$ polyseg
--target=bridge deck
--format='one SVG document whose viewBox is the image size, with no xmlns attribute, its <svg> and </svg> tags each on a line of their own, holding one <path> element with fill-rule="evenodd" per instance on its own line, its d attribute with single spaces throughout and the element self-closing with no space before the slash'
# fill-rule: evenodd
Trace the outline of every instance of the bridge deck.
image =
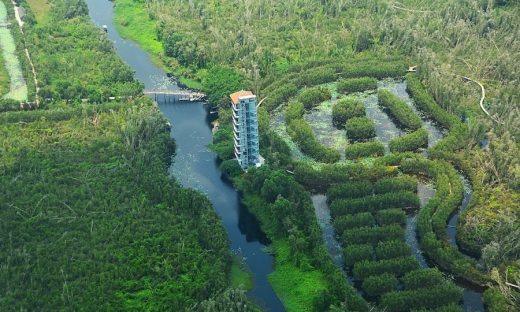
<svg viewBox="0 0 520 312">
<path fill-rule="evenodd" d="M 143 94 L 153 96 L 156 101 L 161 95 L 166 101 L 181 101 L 198 102 L 204 100 L 207 95 L 201 92 L 196 92 L 180 90 L 144 90 Z"/>
</svg>

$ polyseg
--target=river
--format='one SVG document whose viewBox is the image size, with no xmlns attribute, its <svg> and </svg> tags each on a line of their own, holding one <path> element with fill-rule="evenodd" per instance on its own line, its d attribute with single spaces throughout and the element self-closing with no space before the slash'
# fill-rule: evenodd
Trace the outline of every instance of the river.
<svg viewBox="0 0 520 312">
<path fill-rule="evenodd" d="M 233 187 L 222 179 L 218 164 L 217 155 L 209 150 L 207 146 L 212 142 L 212 134 L 207 112 L 202 102 L 188 102 L 168 103 L 159 99 L 159 106 L 161 110 L 172 125 L 172 136 L 175 140 L 177 148 L 170 172 L 183 186 L 193 188 L 206 194 L 222 221 L 231 243 L 231 251 L 241 257 L 254 276 L 254 288 L 248 292 L 249 297 L 267 311 L 285 311 L 284 307 L 274 292 L 266 277 L 273 271 L 273 256 L 264 252 L 264 248 L 269 242 L 259 228 L 258 221 L 241 205 L 239 195 Z M 162 89 L 175 90 L 179 88 L 176 84 L 168 79 L 166 73 L 152 63 L 150 55 L 141 49 L 137 44 L 121 38 L 113 25 L 113 3 L 106 0 L 86 0 L 92 20 L 99 26 L 106 25 L 108 29 L 108 38 L 113 42 L 118 54 L 135 72 L 135 78 L 144 83 L 146 89 Z"/>
</svg>

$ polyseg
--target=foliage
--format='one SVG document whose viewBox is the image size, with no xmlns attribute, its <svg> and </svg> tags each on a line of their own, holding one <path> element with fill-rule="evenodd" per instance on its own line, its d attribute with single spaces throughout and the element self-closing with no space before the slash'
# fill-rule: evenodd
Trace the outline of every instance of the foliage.
<svg viewBox="0 0 520 312">
<path fill-rule="evenodd" d="M 236 177 L 242 173 L 242 169 L 240 165 L 236 159 L 227 159 L 229 160 L 224 160 L 220 165 L 219 167 L 222 172 L 227 178 L 231 178 L 231 179 Z"/>
<path fill-rule="evenodd" d="M 365 112 L 365 108 L 362 102 L 348 98 L 344 98 L 337 101 L 334 105 L 332 111 L 332 117 L 333 123 L 336 128 L 341 129 L 345 127 L 345 123 L 350 119 L 356 117 L 364 117 L 366 113 Z"/>
<path fill-rule="evenodd" d="M 370 196 L 373 192 L 373 185 L 370 181 L 364 180 L 359 181 L 344 183 L 332 186 L 327 191 L 327 196 L 329 201 L 332 202 L 338 199 L 352 198 L 359 197 Z"/>
<path fill-rule="evenodd" d="M 355 160 L 360 158 L 371 157 L 376 157 L 384 155 L 384 145 L 380 142 L 364 142 L 360 143 L 350 144 L 345 148 L 345 158 L 351 160 Z"/>
<path fill-rule="evenodd" d="M 396 290 L 399 282 L 397 278 L 393 274 L 383 273 L 385 274 L 370 276 L 364 280 L 361 287 L 369 296 L 374 297 L 379 296 L 385 293 Z"/>
<path fill-rule="evenodd" d="M 401 176 L 379 179 L 374 185 L 374 192 L 377 194 L 381 194 L 393 192 L 402 191 L 417 192 L 417 180 L 415 177 L 408 175 L 399 175 Z"/>
<path fill-rule="evenodd" d="M 299 102 L 303 104 L 306 110 L 309 110 L 313 108 L 323 102 L 331 99 L 331 95 L 330 91 L 326 88 L 320 87 L 313 88 L 309 88 L 304 90 L 299 94 L 297 98 Z"/>
<path fill-rule="evenodd" d="M 447 283 L 428 289 L 423 289 L 407 291 L 393 292 L 382 295 L 380 302 L 380 307 L 392 312 L 405 311 L 409 311 L 414 309 L 429 308 L 427 309 L 435 308 L 452 303 L 457 304 L 462 298 L 462 290 L 454 285 Z M 442 301 L 438 299 L 442 297 Z"/>
<path fill-rule="evenodd" d="M 345 265 L 349 268 L 353 268 L 354 264 L 366 260 L 372 260 L 374 256 L 374 249 L 372 244 L 348 244 L 344 249 L 344 253 Z"/>
<path fill-rule="evenodd" d="M 302 119 L 305 112 L 304 104 L 298 101 L 290 101 L 285 111 L 285 120 L 286 124 L 290 124 L 292 120 L 298 119 Z"/>
<path fill-rule="evenodd" d="M 287 130 L 292 139 L 297 143 L 302 151 L 312 157 L 318 161 L 328 163 L 332 163 L 337 162 L 340 158 L 339 152 L 331 148 L 325 146 L 317 141 L 317 140 L 312 129 L 307 122 L 302 119 L 296 119 L 291 121 L 288 125 Z"/>
<path fill-rule="evenodd" d="M 408 257 L 396 258 L 392 259 L 376 261 L 363 261 L 359 262 L 354 265 L 353 274 L 354 278 L 358 280 L 363 280 L 371 276 L 384 274 L 385 273 L 393 274 L 397 277 L 401 277 L 408 272 L 419 268 L 419 265 L 415 257 L 410 256 Z"/>
<path fill-rule="evenodd" d="M 198 312 L 215 312 L 226 311 L 249 312 L 258 312 L 261 310 L 256 307 L 248 301 L 247 296 L 244 290 L 239 289 L 229 288 L 224 291 L 224 292 L 204 301 L 201 302 L 190 309 L 189 311 Z"/>
<path fill-rule="evenodd" d="M 221 160 L 230 160 L 234 158 L 233 132 L 232 128 L 228 126 L 221 126 L 215 133 L 213 137 L 213 143 L 209 147 L 218 155 Z"/>
<path fill-rule="evenodd" d="M 399 152 L 416 151 L 423 147 L 427 146 L 428 142 L 428 133 L 426 129 L 422 128 L 413 132 L 391 140 L 389 144 L 390 150 L 393 152 Z"/>
<path fill-rule="evenodd" d="M 386 209 L 377 211 L 375 218 L 377 222 L 378 225 L 382 226 L 392 224 L 396 224 L 405 225 L 406 223 L 406 214 L 402 209 L 396 208 L 389 208 L 391 209 Z"/>
<path fill-rule="evenodd" d="M 331 203 L 330 207 L 332 215 L 340 215 L 361 212 L 374 212 L 382 209 L 399 207 L 411 209 L 419 208 L 419 200 L 416 194 L 404 191 L 406 192 L 399 192 L 380 194 L 373 196 L 359 197 L 361 198 L 343 199 L 337 200 Z"/>
<path fill-rule="evenodd" d="M 398 225 L 387 225 L 389 226 L 375 227 L 363 227 L 355 228 L 344 231 L 341 237 L 341 241 L 350 244 L 370 244 L 375 245 L 379 242 L 401 239 L 404 235 L 403 229 Z"/>
<path fill-rule="evenodd" d="M 351 79 L 341 80 L 337 82 L 337 88 L 338 92 L 342 93 L 347 94 L 358 92 L 362 92 L 368 90 L 373 90 L 377 89 L 378 80 L 374 78 L 366 77 L 356 78 Z"/>
<path fill-rule="evenodd" d="M 232 68 L 221 66 L 215 66 L 208 70 L 206 77 L 202 83 L 203 89 L 207 94 L 209 103 L 214 107 L 229 107 L 230 100 L 229 95 L 234 92 L 242 90 L 246 88 L 242 75 Z"/>
<path fill-rule="evenodd" d="M 350 140 L 355 141 L 364 141 L 369 140 L 376 136 L 375 130 L 375 126 L 374 122 L 370 119 L 366 117 L 355 117 L 350 119 L 346 122 L 345 127 L 347 132 L 347 136 Z"/>
<path fill-rule="evenodd" d="M 376 258 L 379 260 L 390 259 L 394 258 L 403 257 L 411 254 L 411 249 L 406 243 L 401 240 L 391 240 L 389 241 L 385 241 L 379 242 L 375 250 Z"/>
<path fill-rule="evenodd" d="M 389 91 L 381 88 L 378 92 L 378 101 L 379 105 L 383 107 L 400 125 L 407 129 L 416 130 L 420 128 L 422 124 L 421 118 L 403 101 L 400 98 Z"/>
<path fill-rule="evenodd" d="M 341 236 L 344 232 L 346 230 L 359 227 L 370 227 L 375 225 L 375 220 L 371 213 L 361 213 L 349 215 L 340 216 L 334 219 L 334 228 L 337 234 Z"/>
<path fill-rule="evenodd" d="M 442 274 L 438 269 L 434 268 L 430 268 L 428 269 L 424 269 L 420 270 L 412 271 L 406 274 L 402 279 L 403 285 L 406 290 L 413 290 L 421 288 L 430 288 L 438 285 L 444 282 L 444 279 Z"/>
</svg>

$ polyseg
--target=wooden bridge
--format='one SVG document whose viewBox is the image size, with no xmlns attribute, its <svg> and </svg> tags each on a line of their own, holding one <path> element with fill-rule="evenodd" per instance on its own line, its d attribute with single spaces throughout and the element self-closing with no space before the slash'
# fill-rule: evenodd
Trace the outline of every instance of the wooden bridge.
<svg viewBox="0 0 520 312">
<path fill-rule="evenodd" d="M 145 90 L 143 93 L 146 95 L 153 96 L 156 101 L 161 98 L 165 101 L 170 102 L 184 101 L 193 102 L 197 102 L 204 101 L 206 97 L 206 94 L 197 91 L 177 90 Z"/>
</svg>

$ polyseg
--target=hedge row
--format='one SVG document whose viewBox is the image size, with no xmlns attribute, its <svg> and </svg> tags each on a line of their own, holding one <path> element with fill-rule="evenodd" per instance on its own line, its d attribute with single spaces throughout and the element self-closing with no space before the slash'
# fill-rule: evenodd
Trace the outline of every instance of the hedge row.
<svg viewBox="0 0 520 312">
<path fill-rule="evenodd" d="M 387 225 L 389 226 L 375 227 L 363 227 L 351 229 L 344 231 L 341 237 L 341 241 L 345 244 L 370 244 L 375 245 L 381 242 L 392 240 L 396 240 L 404 238 L 404 230 L 401 226 L 397 225 Z"/>
<path fill-rule="evenodd" d="M 398 277 L 400 277 L 411 271 L 419 268 L 419 265 L 416 259 L 412 256 L 407 256 L 409 257 L 404 257 L 385 260 L 375 261 L 370 261 L 364 260 L 355 264 L 353 270 L 353 277 L 357 280 L 364 280 L 370 276 L 379 275 L 386 273 L 390 273 Z"/>
<path fill-rule="evenodd" d="M 360 158 L 371 157 L 378 157 L 384 155 L 384 145 L 380 142 L 365 142 L 361 143 L 350 144 L 346 146 L 345 153 L 345 158 L 349 160 L 355 160 Z"/>
<path fill-rule="evenodd" d="M 456 304 L 462 300 L 462 290 L 456 286 L 450 283 L 445 283 L 432 288 L 407 291 L 392 292 L 382 295 L 380 303 L 380 307 L 390 312 L 394 312 L 409 311 L 415 309 L 431 309 L 440 307 L 451 303 Z"/>
<path fill-rule="evenodd" d="M 373 196 L 369 196 L 358 198 L 346 199 L 342 199 L 334 201 L 330 204 L 331 213 L 336 216 L 361 212 L 375 212 L 382 209 L 399 207 L 402 208 L 415 209 L 419 207 L 419 199 L 415 193 L 404 191 L 406 192 L 400 192 L 380 194 Z"/>
<path fill-rule="evenodd" d="M 323 164 L 317 169 L 306 163 L 300 162 L 295 164 L 294 175 L 296 180 L 308 189 L 320 192 L 325 192 L 332 185 L 353 181 L 366 180 L 374 181 L 380 178 L 394 176 L 398 174 L 398 169 L 394 166 L 387 166 L 382 164 L 376 165 L 368 165 L 361 163 L 352 163 L 346 164 L 342 163 L 334 164 Z"/>
<path fill-rule="evenodd" d="M 420 129 L 408 134 L 392 139 L 389 144 L 390 150 L 394 153 L 399 152 L 399 153 L 411 151 L 416 151 L 423 147 L 427 147 L 428 143 L 428 133 L 426 129 L 420 127 Z"/>
<path fill-rule="evenodd" d="M 399 282 L 397 278 L 393 275 L 388 273 L 384 273 L 384 274 L 372 276 L 369 277 L 364 280 L 361 287 L 369 296 L 374 297 L 379 296 L 385 293 L 397 290 Z"/>
<path fill-rule="evenodd" d="M 358 92 L 363 92 L 367 90 L 373 90 L 377 89 L 378 80 L 374 78 L 368 77 L 364 77 L 360 78 L 355 78 L 351 79 L 341 80 L 337 82 L 337 92 L 347 94 Z"/>
<path fill-rule="evenodd" d="M 286 125 L 289 125 L 291 121 L 298 119 L 302 119 L 304 115 L 305 111 L 304 104 L 298 101 L 290 101 L 285 110 L 285 121 Z"/>
<path fill-rule="evenodd" d="M 399 240 L 395 240 L 381 241 L 377 246 L 375 250 L 376 258 L 379 260 L 389 259 L 407 256 L 411 254 L 411 249 L 406 242 L 403 241 L 404 234 Z"/>
<path fill-rule="evenodd" d="M 345 123 L 350 119 L 356 117 L 364 117 L 366 114 L 365 107 L 361 101 L 347 98 L 345 98 L 337 101 L 334 105 L 332 111 L 332 116 L 333 124 L 336 128 L 341 129 L 345 128 Z"/>
<path fill-rule="evenodd" d="M 317 106 L 321 103 L 327 100 L 331 100 L 331 92 L 327 88 L 319 87 L 309 88 L 304 90 L 299 94 L 297 98 L 299 102 L 303 104 L 306 110 L 309 110 Z"/>
<path fill-rule="evenodd" d="M 290 122 L 287 128 L 288 133 L 294 142 L 296 142 L 302 151 L 304 153 L 310 156 L 320 162 L 331 163 L 337 162 L 340 158 L 339 152 L 331 148 L 325 146 L 320 143 L 316 138 L 313 131 L 309 125 L 302 119 L 297 119 L 290 121 Z"/>
<path fill-rule="evenodd" d="M 368 196 L 373 194 L 373 184 L 369 181 L 363 180 L 361 181 L 356 181 L 335 185 L 331 187 L 327 190 L 327 196 L 330 203 L 338 199 L 352 198 L 363 197 Z"/>
<path fill-rule="evenodd" d="M 427 269 L 423 269 L 409 272 L 401 279 L 405 290 L 413 290 L 421 288 L 430 288 L 438 285 L 444 282 L 445 280 L 442 274 L 438 269 L 434 268 Z"/>
<path fill-rule="evenodd" d="M 295 84 L 291 83 L 287 83 L 282 85 L 268 93 L 268 94 L 264 101 L 263 106 L 268 112 L 271 112 L 282 104 L 287 102 L 287 100 L 297 94 L 299 89 Z"/>
<path fill-rule="evenodd" d="M 388 90 L 380 89 L 378 92 L 378 101 L 379 105 L 383 107 L 400 125 L 407 129 L 416 130 L 420 128 L 422 124 L 422 120 L 408 105 L 397 96 L 393 94 Z"/>
<path fill-rule="evenodd" d="M 398 208 L 389 208 L 391 209 L 386 209 L 378 211 L 377 212 L 375 218 L 377 222 L 378 225 L 382 226 L 392 224 L 396 224 L 405 225 L 406 223 L 406 214 L 402 209 Z"/>
<path fill-rule="evenodd" d="M 449 217 L 460 206 L 463 196 L 463 184 L 457 172 L 452 165 L 445 161 L 417 160 L 409 160 L 402 163 L 401 169 L 405 172 L 427 175 L 435 179 L 436 194 L 419 213 L 417 221 L 417 230 L 421 247 L 426 254 L 440 267 L 460 277 L 476 284 L 483 285 L 487 283 L 489 279 L 487 275 L 478 269 L 476 261 L 464 255 L 454 247 L 447 240 L 447 236 L 445 231 Z"/>
<path fill-rule="evenodd" d="M 366 141 L 371 139 L 376 136 L 375 125 L 373 120 L 369 118 L 365 117 L 355 117 L 348 120 L 345 125 L 347 136 L 351 141 Z"/>
<path fill-rule="evenodd" d="M 367 260 L 373 260 L 374 256 L 374 249 L 372 244 L 353 244 L 351 245 L 347 245 L 344 249 L 344 258 L 345 264 L 348 268 L 352 268 L 356 263 Z"/>
<path fill-rule="evenodd" d="M 334 227 L 337 234 L 341 236 L 345 230 L 361 227 L 371 227 L 375 225 L 375 219 L 371 213 L 360 213 L 356 214 L 340 216 L 334 220 Z"/>
<path fill-rule="evenodd" d="M 392 192 L 403 191 L 417 192 L 417 185 L 418 183 L 416 178 L 412 176 L 408 175 L 402 175 L 397 177 L 385 178 L 377 181 L 374 185 L 374 191 L 376 194 L 380 194 Z"/>
</svg>

